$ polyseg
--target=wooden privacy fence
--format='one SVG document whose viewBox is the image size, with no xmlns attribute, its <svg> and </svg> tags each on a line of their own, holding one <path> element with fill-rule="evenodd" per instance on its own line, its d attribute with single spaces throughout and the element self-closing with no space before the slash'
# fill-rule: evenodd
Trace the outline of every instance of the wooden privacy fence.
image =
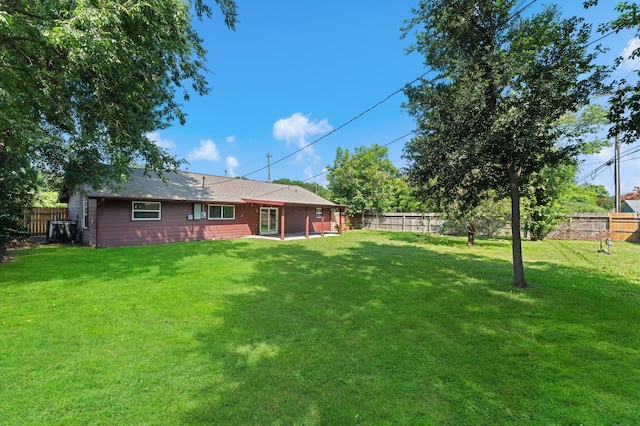
<svg viewBox="0 0 640 426">
<path fill-rule="evenodd" d="M 568 217 L 566 222 L 563 223 L 547 237 L 553 239 L 584 240 L 595 240 L 608 238 L 614 241 L 619 241 L 640 242 L 640 219 L 637 213 L 585 213 L 581 214 L 575 214 Z"/>
<path fill-rule="evenodd" d="M 357 215 L 354 219 L 356 228 L 375 230 L 402 231 L 430 233 L 441 233 L 445 221 L 439 213 L 382 213 L 380 214 L 365 214 L 363 222 L 361 215 Z"/>
<path fill-rule="evenodd" d="M 596 240 L 608 238 L 614 241 L 640 242 L 640 216 L 636 213 L 576 213 L 571 216 L 547 237 L 551 239 L 590 240 Z M 446 227 L 444 216 L 437 213 L 382 213 L 378 214 L 365 214 L 364 221 L 359 214 L 353 218 L 355 227 L 360 229 L 433 233 L 451 232 Z M 501 229 L 494 235 L 509 235 L 509 229 Z"/>
<path fill-rule="evenodd" d="M 54 220 L 68 220 L 68 209 L 65 207 L 59 207 L 57 208 L 32 208 L 34 209 L 24 211 L 23 223 L 30 237 L 39 236 L 47 236 L 48 232 L 48 222 Z"/>
</svg>

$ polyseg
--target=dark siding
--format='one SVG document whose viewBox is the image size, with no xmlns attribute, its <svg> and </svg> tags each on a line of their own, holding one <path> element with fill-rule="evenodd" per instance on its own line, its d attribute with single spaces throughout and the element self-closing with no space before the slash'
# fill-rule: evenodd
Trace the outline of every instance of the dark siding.
<svg viewBox="0 0 640 426">
<path fill-rule="evenodd" d="M 98 247 L 97 235 L 98 229 L 98 207 L 97 209 L 98 201 L 95 199 L 88 199 L 88 229 L 82 229 L 82 239 L 83 243 L 87 244 L 94 247 Z"/>
<path fill-rule="evenodd" d="M 286 207 L 285 214 L 285 233 L 294 233 L 305 232 L 306 228 L 306 221 L 307 207 Z M 331 213 L 330 209 L 323 209 L 324 221 L 324 230 L 321 217 L 316 219 L 316 209 L 313 207 L 308 208 L 309 220 L 309 232 L 314 232 L 331 231 Z"/>
<path fill-rule="evenodd" d="M 82 229 L 82 242 L 95 247 L 111 247 L 131 245 L 154 244 L 184 241 L 241 238 L 246 236 L 259 234 L 259 206 L 245 205 L 236 205 L 235 220 L 188 220 L 187 216 L 193 213 L 193 204 L 189 202 L 161 202 L 161 220 L 134 221 L 131 217 L 132 200 L 88 199 L 89 229 Z M 305 232 L 306 224 L 307 206 L 288 206 L 285 212 L 285 233 Z M 82 196 L 74 195 L 69 202 L 69 214 L 80 218 L 80 226 L 82 219 Z M 315 208 L 309 207 L 309 232 L 321 232 L 323 228 L 321 219 L 315 217 Z M 331 231 L 331 209 L 324 209 L 324 231 Z"/>
<path fill-rule="evenodd" d="M 96 212 L 97 200 L 93 199 L 88 199 L 88 228 L 84 229 L 83 218 L 83 201 L 86 199 L 78 193 L 75 194 L 70 196 L 68 204 L 69 217 L 77 221 L 78 227 L 81 237 L 81 243 L 89 245 L 96 246 Z"/>
<path fill-rule="evenodd" d="M 316 220 L 315 207 L 310 210 L 310 232 L 320 232 L 324 231 L 326 232 L 332 230 L 331 216 L 331 210 L 327 208 L 323 209 L 323 213 L 324 219 L 318 218 Z M 322 220 L 324 220 L 324 224 L 323 226 Z"/>
<path fill-rule="evenodd" d="M 285 207 L 285 233 L 294 233 L 305 232 L 306 226 L 306 207 Z M 315 209 L 314 212 L 315 215 Z"/>
<path fill-rule="evenodd" d="M 83 198 L 77 194 L 70 196 L 67 204 L 68 212 L 68 216 L 70 220 L 77 221 L 79 231 L 82 226 L 82 204 Z"/>
<path fill-rule="evenodd" d="M 248 206 L 236 206 L 236 218 L 232 220 L 187 220 L 188 215 L 193 214 L 193 204 L 186 202 L 172 202 L 162 201 L 161 206 L 161 220 L 131 220 L 131 209 L 132 201 L 126 200 L 105 200 L 98 209 L 99 215 L 98 222 L 97 247 L 110 247 L 132 245 L 154 244 L 185 241 L 195 241 L 199 240 L 239 238 L 250 235 L 256 232 L 258 223 L 258 213 Z"/>
</svg>

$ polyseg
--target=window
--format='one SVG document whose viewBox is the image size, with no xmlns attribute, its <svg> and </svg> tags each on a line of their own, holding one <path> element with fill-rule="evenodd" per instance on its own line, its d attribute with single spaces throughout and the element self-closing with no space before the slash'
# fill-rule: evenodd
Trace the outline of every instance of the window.
<svg viewBox="0 0 640 426">
<path fill-rule="evenodd" d="M 323 209 L 321 208 L 316 208 L 316 219 L 319 219 L 323 217 Z"/>
<path fill-rule="evenodd" d="M 88 201 L 86 200 L 84 200 L 82 205 L 83 215 L 83 228 L 86 229 L 88 228 Z"/>
<path fill-rule="evenodd" d="M 201 203 L 194 203 L 193 207 L 193 219 L 196 220 L 206 219 L 206 206 Z"/>
<path fill-rule="evenodd" d="M 161 202 L 148 202 L 134 201 L 132 204 L 132 220 L 161 220 Z"/>
<path fill-rule="evenodd" d="M 235 219 L 235 205 L 209 205 L 208 207 L 209 211 L 208 215 L 209 219 Z"/>
</svg>

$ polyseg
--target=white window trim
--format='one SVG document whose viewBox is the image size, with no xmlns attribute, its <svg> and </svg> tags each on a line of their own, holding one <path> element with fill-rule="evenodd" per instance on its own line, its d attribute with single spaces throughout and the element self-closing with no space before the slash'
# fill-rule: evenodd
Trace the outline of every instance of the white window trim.
<svg viewBox="0 0 640 426">
<path fill-rule="evenodd" d="M 137 200 L 139 201 L 132 201 L 132 214 L 131 216 L 132 220 L 137 221 L 160 220 L 161 220 L 161 202 L 151 201 L 143 201 Z M 158 210 L 144 209 L 134 209 L 135 203 L 158 203 Z M 146 218 L 136 218 L 135 215 L 136 212 L 157 212 L 158 217 Z"/>
<path fill-rule="evenodd" d="M 83 229 L 88 229 L 88 200 L 83 200 L 82 204 L 83 214 Z"/>
<path fill-rule="evenodd" d="M 228 205 L 218 204 L 209 204 L 207 207 L 207 219 L 210 220 L 233 220 L 235 219 L 236 207 L 235 205 L 231 205 L 227 204 Z M 220 207 L 221 216 L 222 215 L 223 215 L 225 207 L 229 207 L 233 208 L 233 217 L 230 218 L 226 217 L 214 217 L 211 213 L 211 207 Z"/>
<path fill-rule="evenodd" d="M 316 208 L 316 219 L 318 219 L 322 218 L 324 214 L 323 209 L 324 208 Z"/>
</svg>

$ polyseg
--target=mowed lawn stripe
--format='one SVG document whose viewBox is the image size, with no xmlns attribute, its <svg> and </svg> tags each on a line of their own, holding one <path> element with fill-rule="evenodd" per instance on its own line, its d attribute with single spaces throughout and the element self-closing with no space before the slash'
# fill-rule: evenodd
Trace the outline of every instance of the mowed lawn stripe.
<svg viewBox="0 0 640 426">
<path fill-rule="evenodd" d="M 15 250 L 13 260 L 0 266 L 0 424 L 344 424 L 511 424 L 518 421 L 533 424 L 631 424 L 639 422 L 640 342 L 640 279 L 636 268 L 640 245 L 616 242 L 609 257 L 597 252 L 597 242 L 524 242 L 527 279 L 532 287 L 520 291 L 512 286 L 509 240 L 479 239 L 476 247 L 467 246 L 464 238 L 397 233 L 354 231 L 338 237 L 285 242 L 247 239 L 96 250 L 84 247 L 54 246 Z"/>
</svg>

